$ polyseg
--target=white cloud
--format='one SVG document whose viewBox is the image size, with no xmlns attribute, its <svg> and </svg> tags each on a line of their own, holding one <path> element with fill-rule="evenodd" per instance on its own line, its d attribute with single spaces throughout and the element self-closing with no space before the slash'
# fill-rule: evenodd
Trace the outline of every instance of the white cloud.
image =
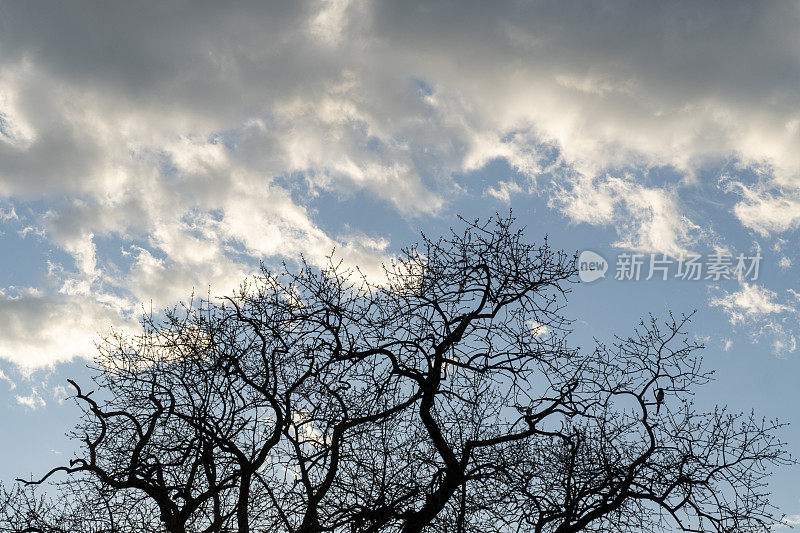
<svg viewBox="0 0 800 533">
<path fill-rule="evenodd" d="M 800 312 L 792 302 L 782 303 L 777 293 L 759 285 L 741 282 L 739 290 L 731 292 L 723 291 L 721 295 L 713 297 L 709 302 L 711 306 L 721 307 L 728 316 L 732 325 L 744 327 L 755 343 L 764 340 L 769 343 L 774 353 L 778 355 L 785 355 L 796 351 L 798 342 L 797 332 L 797 323 Z M 788 290 L 789 294 L 796 296 L 795 291 Z M 726 339 L 725 350 L 730 348 Z"/>
<path fill-rule="evenodd" d="M 11 378 L 6 375 L 4 371 L 0 369 L 0 381 L 4 381 L 8 383 L 10 390 L 14 390 L 16 388 L 16 384 Z"/>
<path fill-rule="evenodd" d="M 308 27 L 309 33 L 315 38 L 327 44 L 332 45 L 338 44 L 341 40 L 348 21 L 346 14 L 347 10 L 355 3 L 350 0 L 324 0 L 319 3 L 317 11 L 311 15 L 311 19 Z"/>
<path fill-rule="evenodd" d="M 795 526 L 800 526 L 800 514 L 795 514 L 793 515 L 789 515 L 785 517 L 777 524 L 773 525 L 771 529 L 776 530 L 794 529 Z"/>
<path fill-rule="evenodd" d="M 0 141 L 7 143 L 12 146 L 23 149 L 29 147 L 35 139 L 35 133 L 31 125 L 25 118 L 20 108 L 18 95 L 14 90 L 14 83 L 22 73 L 12 69 L 6 71 L 4 76 L 0 79 Z M 22 63 L 20 70 L 24 70 L 26 63 Z"/>
<path fill-rule="evenodd" d="M 63 404 L 69 395 L 66 389 L 63 385 L 57 385 L 52 389 L 53 397 L 59 404 Z"/>
<path fill-rule="evenodd" d="M 244 132 L 249 124 L 262 124 L 236 147 L 245 148 L 249 141 L 262 148 L 261 163 L 277 163 L 286 170 L 334 171 L 358 180 L 370 159 L 386 170 L 392 160 L 400 162 L 402 181 L 413 182 L 424 169 L 413 162 L 427 152 L 438 156 L 443 170 L 477 168 L 494 156 L 512 159 L 530 149 L 514 135 L 527 130 L 562 149 L 564 160 L 583 170 L 634 164 L 673 165 L 690 173 L 697 162 L 713 156 L 734 156 L 759 164 L 766 161 L 785 174 L 797 170 L 798 113 L 793 103 L 798 93 L 786 71 L 798 68 L 789 51 L 799 13 L 792 5 L 769 2 L 747 9 L 701 9 L 682 3 L 626 9 L 591 7 L 584 10 L 556 10 L 542 4 L 496 4 L 489 12 L 472 4 L 453 13 L 449 3 L 428 3 L 424 9 L 388 2 L 327 0 L 284 7 L 221 9 L 211 6 L 194 9 L 189 21 L 181 11 L 152 8 L 158 16 L 158 32 L 151 24 L 152 17 L 126 9 L 108 8 L 103 29 L 91 25 L 88 18 L 73 14 L 48 17 L 34 9 L 27 13 L 9 12 L 17 23 L 7 34 L 11 70 L 5 82 L 17 116 L 45 136 L 67 105 L 74 106 L 67 118 L 93 125 L 91 142 L 82 142 L 74 130 L 62 138 L 84 148 L 78 156 L 99 158 L 107 170 L 113 170 L 115 150 L 104 150 L 121 142 L 128 148 L 161 147 L 187 134 L 204 141 L 214 131 Z M 415 98 L 411 79 L 421 79 L 430 90 L 425 98 Z M 22 91 L 46 79 L 53 81 L 58 91 Z M 98 54 L 98 43 L 116 41 L 115 57 Z M 760 58 L 758 72 L 739 67 L 748 56 Z M 121 47 L 117 36 L 129 36 Z M 69 153 L 53 153 L 51 161 Z"/>
<path fill-rule="evenodd" d="M 0 208 L 0 221 L 5 222 L 20 220 L 13 205 L 8 209 Z"/>
<path fill-rule="evenodd" d="M 727 189 L 739 192 L 741 199 L 734 207 L 734 213 L 745 227 L 752 229 L 764 237 L 774 233 L 782 233 L 800 227 L 800 190 L 788 191 L 769 191 L 762 188 L 751 188 L 739 182 L 731 182 Z"/>
<path fill-rule="evenodd" d="M 529 321 L 527 324 L 535 338 L 543 337 L 547 336 L 550 332 L 550 330 L 547 326 L 534 321 Z"/>
<path fill-rule="evenodd" d="M 15 395 L 15 398 L 18 404 L 22 405 L 32 410 L 35 410 L 46 406 L 46 402 L 38 392 L 36 388 L 32 388 L 31 394 L 25 396 L 21 395 Z"/>
<path fill-rule="evenodd" d="M 0 357 L 9 360 L 22 370 L 27 371 L 59 361 L 65 361 L 77 356 L 87 357 L 95 353 L 95 341 L 100 333 L 107 332 L 111 326 L 122 329 L 135 326 L 121 317 L 117 311 L 86 297 L 54 297 L 31 288 L 0 292 L 0 323 L 5 324 L 0 330 Z"/>
<path fill-rule="evenodd" d="M 754 319 L 761 318 L 766 315 L 783 313 L 793 310 L 788 306 L 777 302 L 777 293 L 759 285 L 743 282 L 739 290 L 732 292 L 723 292 L 723 296 L 713 297 L 709 303 L 713 306 L 720 306 L 728 314 L 733 324 L 740 323 L 748 319 Z"/>
<path fill-rule="evenodd" d="M 83 354 L 86 344 L 77 338 L 108 322 L 124 322 L 139 303 L 187 297 L 191 289 L 225 292 L 253 269 L 258 257 L 303 255 L 320 264 L 334 247 L 349 262 L 369 263 L 377 274 L 387 246 L 379 234 L 349 239 L 323 227 L 308 201 L 325 192 L 335 198 L 362 194 L 408 218 L 434 216 L 466 191 L 457 177 L 502 158 L 520 175 L 484 186 L 485 193 L 508 203 L 514 194 L 540 193 L 573 222 L 609 226 L 619 232 L 618 247 L 678 254 L 707 235 L 684 209 L 681 193 L 694 187 L 709 161 L 734 160 L 735 212 L 745 226 L 765 235 L 797 228 L 800 122 L 795 33 L 800 14 L 795 4 L 767 2 L 731 9 L 680 3 L 618 7 L 597 4 L 563 9 L 541 3 L 449 4 L 340 0 L 306 1 L 270 5 L 169 7 L 97 4 L 83 10 L 64 6 L 8 6 L 0 44 L 0 197 L 15 202 L 34 200 L 45 207 L 21 231 L 34 233 L 70 256 L 73 264 L 54 265 L 57 287 L 17 308 L 43 307 L 42 315 L 27 314 L 30 342 L 7 332 L 0 354 L 12 361 L 44 364 L 70 356 L 45 354 L 46 349 Z M 643 180 L 650 170 L 667 167 L 674 177 L 658 184 Z M 112 239 L 125 253 L 116 259 L 103 244 Z M 738 176 L 739 169 L 758 169 L 757 181 Z M 54 343 L 55 328 L 68 336 L 68 344 Z M 78 324 L 73 311 L 87 312 L 87 319 Z"/>
<path fill-rule="evenodd" d="M 785 355 L 795 352 L 797 345 L 797 337 L 787 332 L 780 324 L 774 323 L 769 323 L 759 334 L 769 333 L 772 337 L 771 345 L 774 353 L 780 355 Z"/>
<path fill-rule="evenodd" d="M 675 256 L 688 251 L 687 247 L 695 243 L 701 235 L 700 228 L 683 215 L 676 193 L 668 189 L 647 187 L 638 183 L 631 177 L 620 178 L 607 175 L 595 178 L 579 175 L 559 185 L 549 204 L 559 209 L 574 222 L 614 226 L 621 238 L 614 246 L 649 252 L 658 252 Z"/>
<path fill-rule="evenodd" d="M 733 341 L 730 339 L 725 338 L 724 340 L 723 338 L 723 350 L 726 352 L 730 351 L 733 346 Z"/>
<path fill-rule="evenodd" d="M 516 195 L 521 193 L 530 191 L 530 187 L 524 187 L 515 181 L 509 180 L 507 181 L 501 181 L 495 186 L 491 186 L 487 188 L 486 193 L 487 194 L 507 204 L 510 204 L 512 195 Z"/>
</svg>

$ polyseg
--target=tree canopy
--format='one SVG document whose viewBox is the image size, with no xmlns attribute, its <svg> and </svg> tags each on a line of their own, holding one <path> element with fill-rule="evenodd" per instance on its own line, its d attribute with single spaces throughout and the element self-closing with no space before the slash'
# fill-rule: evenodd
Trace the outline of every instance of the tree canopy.
<svg viewBox="0 0 800 533">
<path fill-rule="evenodd" d="M 385 268 L 385 279 L 376 281 L 333 261 L 321 270 L 304 263 L 254 276 L 229 297 L 192 303 L 146 319 L 138 337 L 110 336 L 96 357 L 92 387 L 70 381 L 83 416 L 73 435 L 81 449 L 71 461 L 6 492 L 5 516 L 0 517 L 0 531 L 341 532 L 398 531 L 517 532 L 768 531 L 778 518 L 769 503 L 766 481 L 773 467 L 791 462 L 778 435 L 780 423 L 714 406 L 703 412 L 692 403 L 692 392 L 711 379 L 688 332 L 690 316 L 646 317 L 627 336 L 615 337 L 586 349 L 571 345 L 572 322 L 563 314 L 567 295 L 576 284 L 575 257 L 542 244 L 530 244 L 511 218 L 496 217 L 490 220 L 466 222 L 442 239 L 423 238 Z M 52 483 L 60 498 L 37 497 L 34 487 Z"/>
</svg>

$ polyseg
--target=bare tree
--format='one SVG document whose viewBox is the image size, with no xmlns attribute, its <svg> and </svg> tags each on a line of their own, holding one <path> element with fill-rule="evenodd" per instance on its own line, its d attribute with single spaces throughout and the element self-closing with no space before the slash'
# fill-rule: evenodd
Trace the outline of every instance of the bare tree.
<svg viewBox="0 0 800 533">
<path fill-rule="evenodd" d="M 404 250 L 378 283 L 335 262 L 320 270 L 303 263 L 298 270 L 264 271 L 230 297 L 170 310 L 161 321 L 148 317 L 140 337 L 109 339 L 95 362 L 97 398 L 71 381 L 85 417 L 74 433 L 83 449 L 71 462 L 27 483 L 33 486 L 58 478 L 69 502 L 93 502 L 87 520 L 104 508 L 101 531 L 189 531 L 404 531 L 524 531 L 561 533 L 583 531 L 768 531 L 777 519 L 765 486 L 771 468 L 793 462 L 776 436 L 781 424 L 718 408 L 702 413 L 691 403 L 692 392 L 710 380 L 687 333 L 689 316 L 644 319 L 630 336 L 586 350 L 569 345 L 570 322 L 562 312 L 575 277 L 574 258 L 549 247 L 527 244 L 511 218 L 496 218 L 485 222 L 464 222 L 463 230 Z M 40 531 L 59 531 L 59 505 L 46 505 L 25 490 L 8 496 L 36 509 Z"/>
</svg>

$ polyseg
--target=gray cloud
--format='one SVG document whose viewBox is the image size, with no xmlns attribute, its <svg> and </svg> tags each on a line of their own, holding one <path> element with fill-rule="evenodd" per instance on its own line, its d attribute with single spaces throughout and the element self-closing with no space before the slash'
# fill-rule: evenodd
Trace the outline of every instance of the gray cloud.
<svg viewBox="0 0 800 533">
<path fill-rule="evenodd" d="M 346 195 L 359 191 L 409 217 L 434 216 L 462 193 L 456 176 L 503 158 L 529 182 L 490 184 L 487 193 L 508 200 L 510 195 L 544 191 L 553 207 L 574 221 L 616 226 L 623 247 L 677 252 L 699 239 L 696 225 L 682 212 L 680 190 L 692 187 L 709 161 L 726 160 L 761 171 L 757 187 L 736 174 L 730 178 L 741 186 L 728 189 L 745 226 L 766 235 L 796 227 L 795 219 L 775 221 L 765 211 L 784 194 L 797 196 L 800 186 L 800 64 L 797 2 L 595 2 L 572 6 L 557 2 L 393 2 L 328 0 L 227 5 L 177 1 L 154 3 L 3 3 L 0 13 L 0 194 L 7 201 L 39 200 L 46 205 L 39 218 L 48 240 L 74 257 L 75 265 L 56 268 L 57 290 L 44 299 L 63 305 L 103 305 L 104 312 L 123 316 L 141 300 L 172 298 L 176 291 L 213 283 L 225 291 L 253 267 L 245 258 L 302 254 L 319 263 L 335 245 L 348 260 L 374 263 L 386 254 L 386 242 L 374 235 L 355 234 L 346 240 L 322 231 L 311 212 L 292 193 L 297 189 Z M 100 236 L 118 238 L 126 261 L 120 264 L 99 256 L 94 241 Z M 653 167 L 669 167 L 680 177 L 663 186 L 645 183 L 640 176 Z M 596 207 L 598 216 L 586 220 L 584 206 Z M 8 335 L 0 343 L 16 346 Z"/>
</svg>

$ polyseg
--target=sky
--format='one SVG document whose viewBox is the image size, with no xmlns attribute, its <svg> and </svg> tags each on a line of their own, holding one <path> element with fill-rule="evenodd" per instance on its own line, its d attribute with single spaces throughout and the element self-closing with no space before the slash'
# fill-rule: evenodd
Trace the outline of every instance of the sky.
<svg viewBox="0 0 800 533">
<path fill-rule="evenodd" d="M 576 320 L 576 343 L 628 334 L 641 316 L 696 311 L 691 333 L 706 345 L 704 361 L 717 380 L 696 395 L 699 406 L 722 404 L 792 423 L 781 436 L 799 453 L 800 273 L 800 1 L 725 2 L 470 2 L 339 0 L 226 4 L 174 0 L 165 2 L 0 2 L 0 428 L 0 480 L 46 470 L 72 453 L 65 434 L 79 413 L 67 398 L 66 378 L 89 379 L 85 367 L 102 335 L 112 330 L 135 332 L 141 312 L 163 309 L 192 296 L 227 295 L 260 266 L 305 260 L 320 266 L 330 253 L 372 275 L 422 232 L 435 236 L 458 224 L 458 214 L 471 219 L 512 211 L 530 239 L 575 252 L 590 250 L 606 260 L 606 276 L 575 286 L 565 313 Z M 772 484 L 775 504 L 800 524 L 798 468 L 778 470 Z M 758 261 L 758 275 L 714 277 L 711 263 L 742 256 Z M 678 259 L 698 254 L 705 269 L 699 279 L 682 279 Z M 631 256 L 643 262 L 641 279 L 614 279 Z M 647 279 L 654 258 L 663 268 Z"/>
</svg>

